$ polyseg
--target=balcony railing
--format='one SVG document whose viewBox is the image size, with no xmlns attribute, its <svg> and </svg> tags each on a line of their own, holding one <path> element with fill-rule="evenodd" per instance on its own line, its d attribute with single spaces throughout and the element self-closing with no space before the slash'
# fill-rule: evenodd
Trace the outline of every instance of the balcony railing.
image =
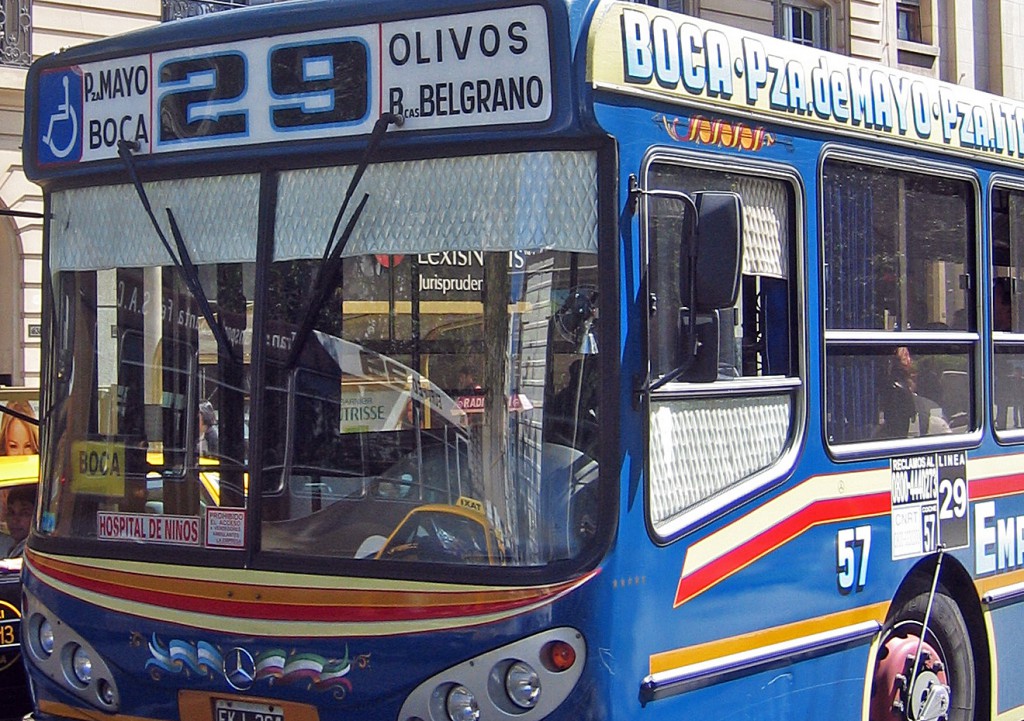
<svg viewBox="0 0 1024 721">
<path fill-rule="evenodd" d="M 169 21 L 208 14 L 249 5 L 249 0 L 162 0 L 162 21 Z"/>
<path fill-rule="evenodd" d="M 32 62 L 31 49 L 31 0 L 1 0 L 0 5 L 0 64 L 9 66 L 28 67 Z"/>
</svg>

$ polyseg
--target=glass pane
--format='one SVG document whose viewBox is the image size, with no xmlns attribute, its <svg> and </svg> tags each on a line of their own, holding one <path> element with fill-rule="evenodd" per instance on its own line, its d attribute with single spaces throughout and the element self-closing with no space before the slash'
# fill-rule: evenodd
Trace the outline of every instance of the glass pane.
<svg viewBox="0 0 1024 721">
<path fill-rule="evenodd" d="M 767 468 L 781 456 L 788 444 L 793 411 L 791 394 L 764 395 L 754 397 L 698 398 L 652 401 L 650 434 L 651 456 L 651 475 L 650 512 L 653 525 L 658 529 L 682 511 L 718 493 L 739 481 Z"/>
<path fill-rule="evenodd" d="M 991 222 L 992 248 L 992 327 L 994 331 L 1024 333 L 1024 192 L 995 189 L 993 193 Z"/>
<path fill-rule="evenodd" d="M 167 253 L 131 185 L 85 187 L 52 193 L 50 271 L 108 269 L 118 267 L 154 267 L 169 263 Z M 193 262 L 199 264 L 254 262 L 255 256 L 259 178 L 258 174 L 184 179 L 146 183 L 145 188 L 166 238 L 173 238 L 165 208 L 171 209 L 187 243 Z M 95 242 L 95 238 L 104 238 L 102 243 Z"/>
<path fill-rule="evenodd" d="M 972 189 L 966 182 L 835 161 L 826 163 L 823 177 L 824 239 L 827 329 L 873 330 L 968 330 L 969 249 L 974 225 L 971 211 Z"/>
<path fill-rule="evenodd" d="M 199 279 L 227 343 L 218 343 L 204 317 L 198 301 L 173 267 L 138 267 L 60 272 L 55 278 L 56 312 L 53 364 L 54 409 L 50 412 L 51 443 L 56 452 L 43 474 L 46 487 L 40 529 L 55 536 L 205 546 L 209 509 L 244 507 L 245 470 L 247 461 L 248 365 L 251 353 L 251 303 L 253 268 L 251 264 L 199 265 Z"/>
<path fill-rule="evenodd" d="M 696 319 L 697 333 L 708 339 L 717 337 L 717 344 L 703 343 L 704 350 L 713 351 L 707 361 L 703 354 L 696 362 L 715 364 L 718 372 L 709 374 L 723 381 L 743 377 L 795 375 L 792 347 L 795 321 L 791 316 L 793 290 L 788 281 L 793 247 L 791 211 L 793 201 L 791 185 L 778 179 L 753 177 L 665 163 L 652 165 L 648 184 L 653 189 L 676 190 L 691 194 L 700 191 L 731 191 L 740 194 L 743 205 L 743 277 L 737 305 Z M 648 228 L 649 280 L 653 303 L 649 323 L 652 376 L 658 378 L 690 362 L 687 357 L 688 339 L 688 294 L 680 280 L 686 258 L 682 252 L 682 203 L 678 200 L 652 200 L 650 206 L 652 221 Z M 684 373 L 679 380 L 687 380 L 689 375 Z"/>
<path fill-rule="evenodd" d="M 596 253 L 597 195 L 597 156 L 591 152 L 551 152 L 440 158 L 369 165 L 362 179 L 353 206 L 365 192 L 369 198 L 344 252 L 346 256 L 433 254 L 546 249 Z M 351 166 L 305 169 L 282 173 L 275 225 L 275 258 L 279 260 L 320 257 L 355 169 Z"/>
<path fill-rule="evenodd" d="M 993 365 L 994 386 L 993 413 L 996 430 L 1018 430 L 1024 428 L 1024 347 L 1017 345 L 1008 345 L 996 344 Z"/>
<path fill-rule="evenodd" d="M 913 42 L 921 42 L 922 38 L 920 10 L 916 3 L 897 3 L 897 31 L 898 39 Z"/>
<path fill-rule="evenodd" d="M 827 431 L 830 444 L 939 435 L 965 431 L 974 427 L 970 397 L 970 380 L 973 376 L 970 347 L 966 345 L 847 347 L 832 345 L 829 350 L 826 389 Z"/>
</svg>

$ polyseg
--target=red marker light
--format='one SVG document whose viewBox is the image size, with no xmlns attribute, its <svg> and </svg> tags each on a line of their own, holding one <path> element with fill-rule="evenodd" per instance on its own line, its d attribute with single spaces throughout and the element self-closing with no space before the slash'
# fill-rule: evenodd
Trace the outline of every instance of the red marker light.
<svg viewBox="0 0 1024 721">
<path fill-rule="evenodd" d="M 569 643 L 562 641 L 552 641 L 544 646 L 541 653 L 541 658 L 542 662 L 548 670 L 555 672 L 561 672 L 569 669 L 576 663 L 576 651 Z"/>
</svg>

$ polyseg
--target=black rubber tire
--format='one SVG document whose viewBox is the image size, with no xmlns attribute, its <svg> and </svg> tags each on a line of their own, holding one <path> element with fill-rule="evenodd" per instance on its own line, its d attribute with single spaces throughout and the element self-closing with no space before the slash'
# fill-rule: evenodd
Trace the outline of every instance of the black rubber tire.
<svg viewBox="0 0 1024 721">
<path fill-rule="evenodd" d="M 977 677 L 973 651 L 966 622 L 958 606 L 941 583 L 937 588 L 930 615 L 926 640 L 936 650 L 945 668 L 947 682 L 950 688 L 950 704 L 948 721 L 974 721 L 975 715 Z M 925 590 L 909 598 L 891 612 L 883 628 L 880 650 L 893 637 L 919 636 L 928 604 L 929 592 Z"/>
</svg>

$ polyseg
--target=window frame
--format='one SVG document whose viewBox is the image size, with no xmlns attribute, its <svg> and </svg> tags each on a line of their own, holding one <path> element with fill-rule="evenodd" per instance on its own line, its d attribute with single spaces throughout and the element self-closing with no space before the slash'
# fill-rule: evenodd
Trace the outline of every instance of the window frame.
<svg viewBox="0 0 1024 721">
<path fill-rule="evenodd" d="M 824 148 L 819 157 L 817 172 L 818 276 L 817 300 L 819 308 L 821 391 L 819 400 L 824 448 L 832 458 L 839 461 L 907 455 L 947 448 L 967 448 L 980 444 L 985 425 L 985 350 L 979 326 L 979 279 L 988 256 L 982 252 L 981 184 L 978 175 L 965 166 L 949 162 L 943 163 L 916 157 L 911 171 L 906 168 L 907 156 L 894 157 L 890 154 L 834 145 Z M 830 346 L 882 348 L 894 346 L 893 331 L 871 330 L 828 329 L 826 322 L 827 297 L 826 236 L 824 206 L 824 169 L 828 162 L 862 165 L 942 179 L 965 182 L 972 192 L 967 210 L 972 213 L 973 227 L 966 243 L 966 262 L 970 285 L 968 292 L 968 331 L 939 330 L 899 331 L 899 345 L 930 347 L 949 345 L 966 346 L 971 370 L 969 407 L 975 420 L 973 427 L 964 432 L 903 438 L 837 442 L 829 439 L 827 423 L 829 390 L 827 366 Z"/>
<path fill-rule="evenodd" d="M 997 192 L 1018 193 L 1024 200 L 1024 180 L 1003 174 L 996 174 L 989 179 L 986 210 L 989 230 L 986 279 L 988 279 L 983 296 L 986 310 L 984 314 L 986 331 L 989 335 L 987 350 L 993 370 L 988 376 L 986 386 L 988 394 L 987 413 L 989 413 L 989 425 L 997 442 L 1003 445 L 1015 445 L 1024 443 L 1024 426 L 1013 429 L 1000 429 L 996 422 L 996 347 L 1013 348 L 1017 357 L 1024 357 L 1024 322 L 1018 324 L 1021 330 L 1000 331 L 995 328 L 994 317 L 995 297 L 994 293 L 995 269 L 994 243 L 992 218 L 994 210 L 994 197 Z M 1018 296 L 1024 293 L 1024 278 L 1016 278 L 1014 282 Z M 1024 266 L 1024 236 L 1019 245 L 1020 258 L 1019 263 Z M 1011 263 L 1013 258 L 1011 246 Z"/>
<path fill-rule="evenodd" d="M 792 401 L 787 438 L 778 456 L 766 466 L 687 506 L 668 519 L 656 523 L 652 517 L 651 454 L 646 453 L 645 520 L 651 537 L 664 544 L 675 541 L 706 522 L 708 518 L 723 514 L 783 482 L 796 464 L 805 438 L 808 422 L 809 325 L 807 321 L 806 188 L 798 172 L 790 166 L 761 160 L 743 159 L 654 145 L 643 158 L 638 176 L 642 188 L 647 190 L 652 165 L 669 164 L 711 172 L 767 178 L 788 184 L 792 200 L 790 266 L 787 291 L 791 302 L 791 375 L 740 378 L 707 383 L 671 382 L 652 393 L 644 392 L 641 402 L 645 448 L 651 448 L 652 401 L 741 398 L 762 395 L 791 395 Z M 650 297 L 650 258 L 651 236 L 642 212 L 640 218 L 640 240 L 643 278 L 641 297 Z M 651 366 L 649 316 L 645 313 L 643 320 L 643 364 L 650 378 Z M 647 205 L 641 196 L 642 208 Z"/>
<path fill-rule="evenodd" d="M 691 0 L 631 0 L 633 2 L 651 7 L 689 15 L 694 14 Z"/>
<path fill-rule="evenodd" d="M 776 13 L 777 35 L 781 38 L 802 46 L 815 48 L 821 50 L 831 50 L 833 44 L 831 27 L 831 14 L 833 9 L 830 4 L 823 2 L 818 3 L 805 0 L 788 0 L 784 2 L 777 2 Z M 809 15 L 812 21 L 812 36 L 809 43 L 803 38 L 796 38 L 794 34 L 793 12 Z"/>
<path fill-rule="evenodd" d="M 897 40 L 915 43 L 925 43 L 924 23 L 921 0 L 898 0 L 896 4 L 896 26 Z M 906 26 L 908 33 L 901 34 L 902 19 L 908 20 Z"/>
</svg>

